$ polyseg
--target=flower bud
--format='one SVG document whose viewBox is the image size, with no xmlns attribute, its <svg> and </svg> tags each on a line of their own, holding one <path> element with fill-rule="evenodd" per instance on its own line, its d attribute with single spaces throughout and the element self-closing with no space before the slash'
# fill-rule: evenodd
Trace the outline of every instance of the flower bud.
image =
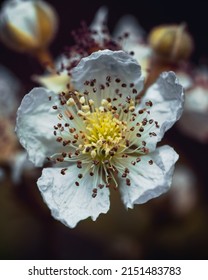
<svg viewBox="0 0 208 280">
<path fill-rule="evenodd" d="M 153 29 L 150 33 L 148 40 L 150 45 L 157 55 L 161 58 L 167 61 L 172 62 L 177 62 L 181 60 L 185 60 L 188 59 L 192 52 L 193 48 L 193 40 L 190 34 L 186 31 L 185 24 L 181 24 L 179 25 L 163 25 L 153 28 Z"/>
<path fill-rule="evenodd" d="M 0 36 L 3 42 L 9 47 L 16 51 L 21 52 L 25 52 L 33 54 L 38 56 L 40 60 L 44 60 L 45 56 L 45 51 L 50 43 L 54 37 L 57 27 L 57 17 L 56 13 L 52 7 L 44 1 L 40 0 L 7 0 L 3 5 L 2 10 L 0 14 Z"/>
</svg>

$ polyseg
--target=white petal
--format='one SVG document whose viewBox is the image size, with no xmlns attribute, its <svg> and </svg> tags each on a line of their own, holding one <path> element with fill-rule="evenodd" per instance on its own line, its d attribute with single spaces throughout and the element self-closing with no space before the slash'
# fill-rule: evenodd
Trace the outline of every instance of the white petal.
<svg viewBox="0 0 208 280">
<path fill-rule="evenodd" d="M 143 40 L 145 36 L 145 33 L 141 26 L 139 24 L 137 20 L 134 16 L 130 15 L 126 15 L 122 17 L 118 22 L 113 33 L 113 37 L 116 39 L 121 36 L 122 36 L 126 33 L 130 34 L 129 35 L 127 39 L 124 43 L 124 45 L 126 41 L 129 42 L 138 42 Z"/>
<path fill-rule="evenodd" d="M 120 178 L 120 189 L 123 201 L 127 208 L 133 208 L 133 204 L 139 204 L 144 203 L 153 198 L 157 197 L 167 191 L 170 187 L 172 181 L 172 177 L 174 169 L 174 165 L 178 158 L 177 154 L 171 147 L 167 146 L 163 146 L 146 156 L 143 156 L 141 162 L 140 162 L 134 166 L 129 167 L 130 172 L 129 177 L 131 181 L 131 185 L 129 186 L 126 185 L 125 179 Z M 149 160 L 153 160 L 153 164 L 151 166 L 148 162 Z"/>
<path fill-rule="evenodd" d="M 109 37 L 104 33 L 103 34 L 103 29 L 107 21 L 108 14 L 108 10 L 107 7 L 103 6 L 99 8 L 90 26 L 90 29 L 97 32 L 95 33 L 97 34 L 92 34 L 92 38 L 98 43 L 102 46 L 106 37 L 106 36 Z"/>
<path fill-rule="evenodd" d="M 47 156 L 54 154 L 60 147 L 56 141 L 53 132 L 53 126 L 57 124 L 58 120 L 56 111 L 51 108 L 55 103 L 58 97 L 52 92 L 43 88 L 35 88 L 24 97 L 20 106 L 18 110 L 17 115 L 16 132 L 21 144 L 27 151 L 29 155 L 29 159 L 37 166 L 41 166 Z M 50 102 L 49 97 L 52 96 L 52 100 Z"/>
<path fill-rule="evenodd" d="M 170 203 L 176 213 L 181 214 L 186 214 L 191 210 L 193 209 L 197 202 L 198 197 L 197 192 L 197 180 L 194 173 L 188 166 L 179 164 L 180 165 L 176 165 L 176 168 L 174 174 L 172 183 L 172 187 L 170 191 Z"/>
<path fill-rule="evenodd" d="M 109 209 L 110 204 L 109 197 L 109 190 L 105 187 L 102 189 L 98 189 L 96 198 L 92 198 L 92 190 L 96 187 L 96 183 L 90 175 L 84 175 L 82 179 L 78 180 L 78 175 L 79 171 L 75 165 L 73 165 L 67 170 L 65 175 L 60 175 L 60 168 L 48 168 L 44 169 L 42 175 L 39 179 L 37 183 L 40 190 L 44 199 L 51 211 L 53 217 L 71 228 L 75 227 L 78 222 L 91 216 L 92 220 L 96 220 L 100 213 L 106 213 Z M 76 181 L 79 181 L 79 186 L 74 185 Z M 99 183 L 102 183 L 101 177 Z"/>
<path fill-rule="evenodd" d="M 139 43 L 127 43 L 124 48 L 125 51 L 129 52 L 133 52 L 133 58 L 140 64 L 142 71 L 142 75 L 146 77 L 148 74 L 148 73 L 150 66 L 150 58 L 152 54 L 152 49 L 147 45 Z"/>
<path fill-rule="evenodd" d="M 184 87 L 183 88 L 187 90 L 188 89 L 192 87 L 193 85 L 193 81 L 190 75 L 189 75 L 185 72 L 180 70 L 176 72 L 176 74 L 180 84 Z"/>
<path fill-rule="evenodd" d="M 129 36 L 125 39 L 124 37 L 121 41 L 119 41 L 122 49 L 128 53 L 133 52 L 133 58 L 141 65 L 142 71 L 142 75 L 146 77 L 148 73 L 147 72 L 147 71 L 149 67 L 149 60 L 152 53 L 152 49 L 146 44 L 144 42 L 145 33 L 135 17 L 131 15 L 124 15 L 118 22 L 113 33 L 113 38 L 115 38 L 115 40 L 120 37 L 123 37 L 126 32 Z"/>
<path fill-rule="evenodd" d="M 34 166 L 31 161 L 28 160 L 26 152 L 24 150 L 22 153 L 22 151 L 18 153 L 12 158 L 11 165 L 12 175 L 12 179 L 14 183 L 19 183 L 21 178 L 22 173 L 26 170 L 29 171 L 33 170 L 34 168 Z"/>
<path fill-rule="evenodd" d="M 200 86 L 196 86 L 186 92 L 185 106 L 184 107 L 185 112 L 191 111 L 194 112 L 198 112 L 204 114 L 208 113 L 208 89 L 204 87 Z"/>
<path fill-rule="evenodd" d="M 86 87 L 84 83 L 91 80 L 96 79 L 97 91 L 96 93 L 92 93 L 90 97 L 99 103 L 102 98 L 105 97 L 101 93 L 99 86 L 101 85 L 106 85 L 106 77 L 111 77 L 112 82 L 113 86 L 107 87 L 105 89 L 109 91 L 108 96 L 112 98 L 115 94 L 115 79 L 117 78 L 121 79 L 122 83 L 126 83 L 128 85 L 133 82 L 136 88 L 139 93 L 143 87 L 143 77 L 141 77 L 141 68 L 137 62 L 129 55 L 122 51 L 116 51 L 104 50 L 102 51 L 94 52 L 89 56 L 85 58 L 81 59 L 80 63 L 72 70 L 72 82 L 75 86 L 78 91 L 85 91 Z M 123 90 L 123 98 L 125 99 L 126 96 L 132 94 L 127 90 Z"/>
<path fill-rule="evenodd" d="M 145 102 L 151 100 L 153 104 L 152 108 L 150 110 L 150 117 L 159 123 L 160 127 L 160 131 L 157 133 L 158 137 L 158 142 L 162 138 L 165 132 L 180 118 L 183 111 L 184 99 L 183 87 L 179 84 L 175 75 L 173 72 L 163 72 L 160 76 L 156 83 L 150 87 L 143 98 L 141 105 L 145 107 Z"/>
</svg>

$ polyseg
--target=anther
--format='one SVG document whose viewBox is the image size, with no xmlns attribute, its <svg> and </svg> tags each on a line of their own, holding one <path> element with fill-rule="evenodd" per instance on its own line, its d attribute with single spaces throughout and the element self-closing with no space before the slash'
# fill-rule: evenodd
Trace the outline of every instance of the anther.
<svg viewBox="0 0 208 280">
<path fill-rule="evenodd" d="M 109 76 L 107 76 L 106 79 L 107 82 L 111 82 L 111 77 Z"/>
<path fill-rule="evenodd" d="M 68 168 L 65 168 L 61 169 L 61 174 L 63 175 L 67 174 L 65 173 L 67 169 Z"/>
<path fill-rule="evenodd" d="M 81 161 L 77 161 L 77 166 L 78 168 L 82 168 L 82 162 Z"/>
<path fill-rule="evenodd" d="M 144 105 L 151 107 L 152 107 L 153 104 L 152 101 L 148 101 L 144 103 L 146 104 Z"/>
<path fill-rule="evenodd" d="M 120 83 L 121 80 L 118 78 L 116 78 L 115 81 L 116 83 Z"/>
<path fill-rule="evenodd" d="M 129 186 L 131 185 L 131 182 L 129 178 L 127 178 L 126 181 L 126 185 Z"/>
<path fill-rule="evenodd" d="M 63 142 L 63 146 L 65 146 L 71 143 L 71 141 L 69 140 L 64 140 Z"/>
<path fill-rule="evenodd" d="M 63 138 L 61 137 L 57 137 L 56 141 L 58 142 L 62 142 Z"/>
</svg>

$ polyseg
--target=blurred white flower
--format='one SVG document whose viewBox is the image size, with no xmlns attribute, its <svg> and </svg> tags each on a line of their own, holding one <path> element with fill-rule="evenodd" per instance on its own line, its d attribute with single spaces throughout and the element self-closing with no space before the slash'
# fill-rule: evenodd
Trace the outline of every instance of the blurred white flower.
<svg viewBox="0 0 208 280">
<path fill-rule="evenodd" d="M 193 85 L 190 89 L 186 91 L 186 97 L 185 101 L 184 112 L 177 126 L 181 129 L 181 132 L 189 136 L 194 138 L 203 143 L 208 143 L 208 72 L 204 71 L 197 73 Z"/>
<path fill-rule="evenodd" d="M 4 117 L 5 118 L 11 118 L 15 116 L 16 115 L 16 111 L 19 105 L 20 101 L 20 96 L 19 96 L 21 88 L 21 85 L 19 81 L 9 70 L 2 66 L 0 66 L 0 116 Z"/>
<path fill-rule="evenodd" d="M 186 214 L 193 209 L 197 202 L 198 196 L 197 197 L 196 184 L 196 177 L 190 168 L 189 168 L 185 165 L 177 164 L 175 170 L 173 177 L 172 186 L 170 193 L 169 192 L 170 195 L 172 207 L 175 213 L 182 215 Z"/>
<path fill-rule="evenodd" d="M 94 221 L 101 213 L 106 213 L 110 208 L 109 194 L 112 187 L 120 191 L 122 200 L 127 208 L 133 208 L 134 204 L 140 204 L 160 195 L 168 190 L 170 186 L 175 163 L 178 158 L 177 154 L 170 146 L 155 147 L 166 131 L 180 118 L 183 108 L 183 91 L 173 72 L 163 73 L 154 85 L 149 88 L 143 100 L 137 105 L 135 98 L 143 87 L 143 80 L 140 66 L 131 56 L 122 51 L 115 51 L 106 50 L 95 52 L 88 57 L 81 59 L 80 63 L 72 70 L 72 80 L 73 86 L 76 90 L 63 93 L 58 96 L 44 88 L 35 88 L 25 96 L 18 110 L 16 131 L 20 141 L 29 154 L 29 159 L 38 166 L 42 165 L 47 157 L 50 162 L 58 165 L 50 168 L 44 168 L 42 174 L 37 183 L 40 190 L 54 217 L 70 227 L 75 227 L 78 222 L 91 216 Z"/>
<path fill-rule="evenodd" d="M 51 63 L 51 59 L 49 54 L 47 50 L 48 46 L 54 37 L 57 29 L 58 22 L 56 13 L 54 9 L 49 4 L 44 1 L 40 0 L 8 0 L 4 2 L 0 15 L 0 36 L 5 45 L 16 51 L 30 53 L 34 55 L 43 63 Z"/>
<path fill-rule="evenodd" d="M 30 172 L 35 169 L 33 168 L 35 167 L 33 163 L 30 161 L 28 159 L 27 153 L 24 151 L 19 151 L 15 156 L 11 162 L 12 176 L 12 178 L 13 182 L 18 183 L 21 181 L 21 177 L 23 173 L 28 171 Z"/>
<path fill-rule="evenodd" d="M 12 179 L 14 183 L 18 183 L 23 172 L 27 169 L 32 169 L 32 163 L 28 161 L 26 153 L 20 150 L 19 143 L 14 130 L 15 128 L 15 118 L 18 106 L 20 105 L 20 93 L 22 89 L 22 86 L 20 82 L 9 70 L 2 66 L 0 66 L 0 165 L 4 166 L 5 164 L 11 167 L 12 175 Z M 5 173 L 3 168 L 0 168 L 0 180 L 4 178 Z"/>
<path fill-rule="evenodd" d="M 14 132 L 14 126 L 15 126 L 14 122 L 16 114 L 17 109 L 20 103 L 20 95 L 21 85 L 18 79 L 8 70 L 4 67 L 0 65 L 0 163 L 9 163 L 12 157 L 13 158 L 18 146 L 18 141 Z"/>
</svg>

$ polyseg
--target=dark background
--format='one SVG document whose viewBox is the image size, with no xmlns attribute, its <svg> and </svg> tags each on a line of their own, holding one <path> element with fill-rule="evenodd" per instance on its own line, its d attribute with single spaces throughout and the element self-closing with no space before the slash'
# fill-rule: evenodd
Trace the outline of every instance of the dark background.
<svg viewBox="0 0 208 280">
<path fill-rule="evenodd" d="M 174 214 L 170 207 L 168 194 L 146 204 L 138 206 L 133 210 L 126 211 L 119 199 L 118 194 L 113 192 L 111 200 L 111 209 L 108 214 L 100 216 L 95 223 L 90 220 L 81 222 L 75 229 L 71 230 L 52 218 L 36 187 L 36 181 L 42 170 L 37 168 L 33 175 L 24 174 L 20 185 L 14 186 L 10 176 L 12 171 L 7 169 L 7 179 L 0 191 L 0 259 L 101 259 L 105 258 L 112 259 L 208 259 L 207 195 L 208 191 L 207 168 L 207 146 L 181 135 L 174 126 L 167 134 L 164 142 L 173 145 L 180 155 L 183 163 L 187 164 L 196 176 L 198 181 L 198 194 L 200 198 L 198 204 L 186 215 L 181 217 Z M 147 33 L 155 26 L 164 23 L 177 23 L 186 22 L 195 42 L 195 49 L 191 59 L 194 64 L 208 62 L 208 21 L 206 1 L 141 1 L 137 0 L 115 1 L 90 1 L 50 0 L 49 2 L 54 6 L 59 16 L 59 29 L 56 37 L 51 46 L 51 51 L 55 58 L 61 53 L 64 47 L 73 43 L 71 30 L 78 28 L 82 19 L 90 24 L 98 8 L 102 5 L 106 5 L 109 9 L 109 18 L 108 25 L 111 32 L 120 17 L 126 14 L 133 14 Z M 30 76 L 35 73 L 42 73 L 42 69 L 34 59 L 26 55 L 13 52 L 0 43 L 0 63 L 14 72 L 24 85 L 26 94 L 34 85 Z"/>
</svg>

